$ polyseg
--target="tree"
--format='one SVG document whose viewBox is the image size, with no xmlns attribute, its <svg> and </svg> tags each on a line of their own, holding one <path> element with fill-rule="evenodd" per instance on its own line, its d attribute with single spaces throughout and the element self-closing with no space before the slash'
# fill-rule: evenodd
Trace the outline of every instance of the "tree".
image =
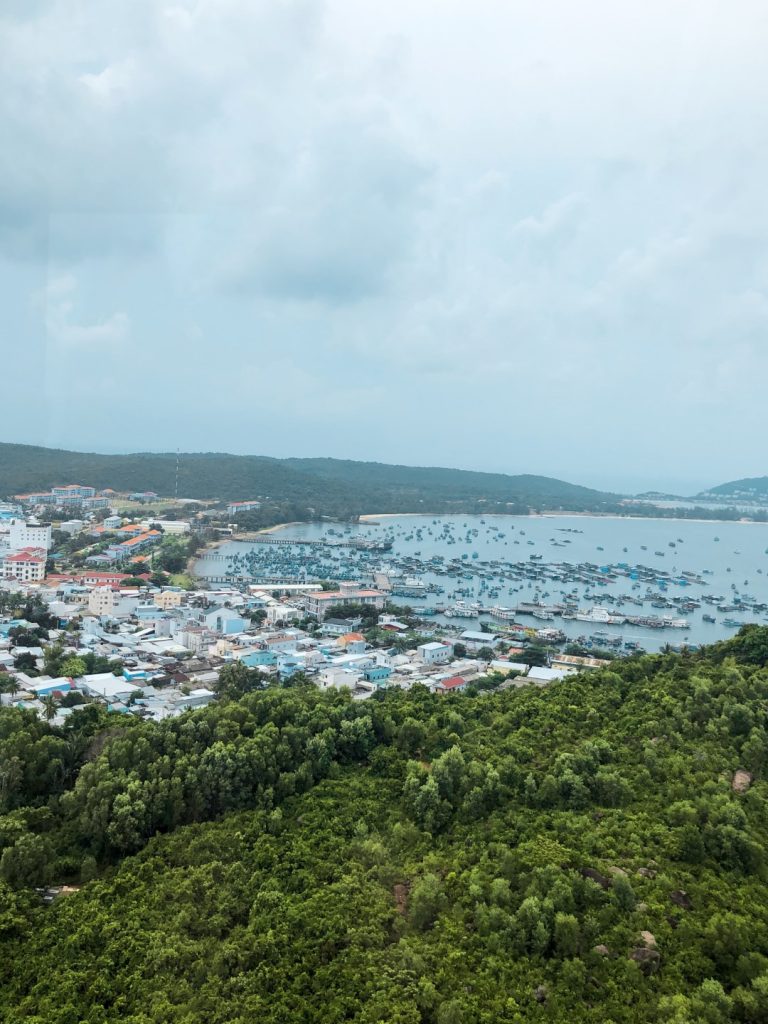
<svg viewBox="0 0 768 1024">
<path fill-rule="evenodd" d="M 44 714 L 46 721 L 50 722 L 56 715 L 57 711 L 57 703 L 53 695 L 49 694 L 42 697 L 41 700 L 44 710 Z"/>
<path fill-rule="evenodd" d="M 83 658 L 74 656 L 68 658 L 62 662 L 60 669 L 60 675 L 73 678 L 78 678 L 82 676 L 86 673 L 87 669 L 86 663 Z"/>
<path fill-rule="evenodd" d="M 97 877 L 98 873 L 98 868 L 96 860 L 92 855 L 86 855 L 82 861 L 80 873 L 80 881 L 83 883 L 87 883 Z"/>
<path fill-rule="evenodd" d="M 3 673 L 0 677 L 0 689 L 4 692 L 9 693 L 13 699 L 19 691 L 20 687 L 16 676 L 8 673 Z"/>
<path fill-rule="evenodd" d="M 8 634 L 15 647 L 37 647 L 41 645 L 40 641 L 45 638 L 41 633 L 22 627 L 14 627 L 9 630 Z"/>
<path fill-rule="evenodd" d="M 465 759 L 460 748 L 454 745 L 436 760 L 433 765 L 431 777 L 435 780 L 441 798 L 445 799 L 456 808 L 460 802 L 467 771 Z"/>
<path fill-rule="evenodd" d="M 251 669 L 240 661 L 234 661 L 223 666 L 220 671 L 216 687 L 219 695 L 233 699 L 237 699 L 245 694 L 254 690 L 263 689 L 266 684 L 266 678 L 256 669 Z"/>
<path fill-rule="evenodd" d="M 531 644 L 525 648 L 524 657 L 526 662 L 532 666 L 547 666 L 549 659 L 549 652 L 546 648 L 538 644 Z"/>
<path fill-rule="evenodd" d="M 415 883 L 410 895 L 410 918 L 415 928 L 422 931 L 430 927 L 444 907 L 446 900 L 439 881 L 436 875 L 430 873 L 425 875 Z"/>
<path fill-rule="evenodd" d="M 559 912 L 555 915 L 554 928 L 554 945 L 559 955 L 564 958 L 569 958 L 577 955 L 579 947 L 579 937 L 580 931 L 578 919 L 572 914 Z"/>
<path fill-rule="evenodd" d="M 40 836 L 30 833 L 25 833 L 11 846 L 5 849 L 0 860 L 0 876 L 12 886 L 38 886 L 43 885 L 50 880 L 52 865 L 52 853 L 49 843 Z"/>
<path fill-rule="evenodd" d="M 453 999 L 441 1003 L 438 1009 L 436 1017 L 437 1024 L 461 1024 L 464 1020 L 464 1016 L 461 1003 L 458 999 Z"/>
</svg>

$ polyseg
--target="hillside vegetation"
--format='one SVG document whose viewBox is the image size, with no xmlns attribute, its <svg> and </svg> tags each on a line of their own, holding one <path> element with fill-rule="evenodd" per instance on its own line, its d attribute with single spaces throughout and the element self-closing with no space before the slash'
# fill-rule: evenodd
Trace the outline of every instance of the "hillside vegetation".
<svg viewBox="0 0 768 1024">
<path fill-rule="evenodd" d="M 542 689 L 437 698 L 423 689 L 385 693 L 362 704 L 308 687 L 260 690 L 265 681 L 254 671 L 236 698 L 164 723 L 121 722 L 92 708 L 57 730 L 18 710 L 0 711 L 0 877 L 0 1016 L 4 1021 L 246 1024 L 250 1022 L 473 1024 L 556 1022 L 707 1024 L 768 1021 L 768 785 L 768 629 L 748 626 L 733 640 L 698 654 L 643 656 Z M 80 889 L 44 908 L 31 886 L 80 879 Z"/>
<path fill-rule="evenodd" d="M 184 453 L 179 460 L 178 492 L 180 497 L 234 500 L 262 496 L 311 507 L 322 513 L 396 512 L 472 510 L 501 506 L 506 511 L 527 511 L 529 506 L 544 508 L 595 509 L 613 506 L 614 496 L 543 476 L 511 476 L 446 469 L 406 467 L 328 459 L 278 459 L 217 453 Z M 113 455 L 72 452 L 31 446 L 0 444 L 0 493 L 21 493 L 73 482 L 125 491 L 149 490 L 165 496 L 174 493 L 177 453 Z"/>
<path fill-rule="evenodd" d="M 749 495 L 757 499 L 763 499 L 768 498 L 768 475 L 763 477 L 745 478 L 724 483 L 711 488 L 704 494 L 709 495 L 721 495 L 729 497 L 735 495 Z"/>
</svg>

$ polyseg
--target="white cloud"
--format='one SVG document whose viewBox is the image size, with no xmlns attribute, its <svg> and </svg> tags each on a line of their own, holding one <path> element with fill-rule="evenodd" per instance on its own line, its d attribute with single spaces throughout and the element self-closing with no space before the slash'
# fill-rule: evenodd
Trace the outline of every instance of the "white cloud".
<svg viewBox="0 0 768 1024">
<path fill-rule="evenodd" d="M 739 472 L 759 471 L 768 412 L 756 385 L 768 372 L 765 337 L 768 302 L 768 140 L 759 129 L 768 100 L 764 5 L 746 0 L 735 14 L 723 4 L 541 0 L 479 0 L 470 13 L 462 0 L 362 4 L 348 0 L 134 0 L 129 4 L 78 4 L 50 0 L 3 7 L 0 39 L 0 260 L 48 270 L 47 315 L 35 325 L 16 312 L 21 344 L 41 326 L 57 351 L 109 351 L 127 340 L 186 382 L 172 445 L 198 426 L 186 411 L 205 404 L 212 448 L 257 435 L 269 451 L 269 412 L 244 400 L 243 381 L 262 392 L 278 374 L 280 402 L 317 403 L 376 405 L 387 426 L 354 438 L 377 457 L 464 464 L 493 458 L 486 438 L 506 438 L 523 468 L 588 478 L 591 466 L 607 473 L 612 461 L 675 460 L 690 436 L 689 472 L 729 476 L 735 452 L 717 440 L 732 428 L 734 403 L 751 426 L 738 445 Z M 335 415 L 322 418 L 314 444 L 342 456 L 352 442 Z M 175 400 L 130 365 L 120 375 L 165 405 Z M 290 415 L 280 437 L 299 454 L 307 438 Z M 83 359 L 77 387 L 106 379 L 106 367 Z M 198 366 L 213 353 L 218 364 L 215 388 Z M 55 366 L 57 387 L 76 371 L 65 359 Z M 226 376 L 237 375 L 238 404 L 227 401 Z M 22 300 L 0 283 L 0 297 L 8 308 Z M 630 395 L 643 411 L 626 416 Z"/>
<path fill-rule="evenodd" d="M 56 276 L 48 282 L 44 291 L 35 297 L 42 313 L 48 338 L 60 350 L 96 350 L 115 354 L 130 335 L 130 320 L 125 312 L 119 311 L 97 320 L 86 322 L 76 322 L 78 282 L 74 275 L 68 273 Z"/>
</svg>

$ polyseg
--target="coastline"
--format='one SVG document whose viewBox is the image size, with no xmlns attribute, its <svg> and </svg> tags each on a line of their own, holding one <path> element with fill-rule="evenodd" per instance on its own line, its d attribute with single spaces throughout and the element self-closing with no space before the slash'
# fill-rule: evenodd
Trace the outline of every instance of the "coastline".
<svg viewBox="0 0 768 1024">
<path fill-rule="evenodd" d="M 359 525 L 374 524 L 380 520 L 407 518 L 433 518 L 446 515 L 479 517 L 485 518 L 554 519 L 571 517 L 589 519 L 637 520 L 655 522 L 686 522 L 715 525 L 742 525 L 766 527 L 768 523 L 755 521 L 747 518 L 737 519 L 707 519 L 673 516 L 649 516 L 600 512 L 552 510 L 546 512 L 517 515 L 496 512 L 446 513 L 425 511 L 396 513 L 367 513 L 359 516 Z M 216 538 L 197 551 L 188 561 L 186 572 L 199 582 L 205 582 L 205 577 L 199 577 L 195 571 L 195 564 L 206 557 L 206 553 L 228 543 L 247 543 L 254 538 L 274 533 L 288 527 L 309 525 L 307 521 L 292 521 L 277 524 L 255 531 Z"/>
<path fill-rule="evenodd" d="M 299 522 L 287 522 L 273 525 L 259 530 L 219 537 L 209 541 L 187 560 L 186 573 L 199 583 L 206 583 L 206 578 L 198 575 L 195 570 L 196 563 L 205 559 L 207 554 L 228 543 L 246 543 L 250 540 L 261 535 L 269 534 L 286 527 L 305 524 Z"/>
<path fill-rule="evenodd" d="M 768 526 L 768 522 L 761 522 L 747 518 L 732 519 L 698 518 L 679 516 L 657 516 L 600 512 L 554 510 L 538 513 L 529 513 L 525 515 L 516 515 L 512 513 L 482 512 L 455 513 L 435 512 L 408 512 L 400 513 L 366 514 L 359 517 L 361 523 L 365 520 L 375 520 L 391 518 L 414 517 L 432 518 L 449 515 L 458 516 L 472 516 L 486 518 L 502 518 L 506 517 L 523 519 L 527 518 L 534 519 L 571 517 L 603 519 L 660 521 L 671 522 L 687 522 L 711 524 L 728 524 L 762 526 Z"/>
</svg>

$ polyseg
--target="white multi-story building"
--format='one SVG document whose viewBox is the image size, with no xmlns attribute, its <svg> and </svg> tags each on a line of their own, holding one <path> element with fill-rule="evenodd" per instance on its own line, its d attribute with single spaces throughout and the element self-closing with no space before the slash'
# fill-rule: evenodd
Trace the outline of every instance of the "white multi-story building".
<svg viewBox="0 0 768 1024">
<path fill-rule="evenodd" d="M 182 520 L 178 521 L 158 520 L 151 525 L 158 528 L 164 533 L 175 535 L 187 533 L 191 531 L 191 524 L 187 521 Z"/>
<path fill-rule="evenodd" d="M 18 551 L 27 548 L 41 548 L 46 551 L 50 549 L 51 543 L 51 528 L 50 524 L 43 525 L 29 522 L 23 519 L 11 519 L 9 525 L 7 540 L 8 547 L 12 550 Z"/>
<path fill-rule="evenodd" d="M 62 531 L 72 536 L 82 532 L 85 524 L 83 520 L 77 519 L 69 519 L 71 520 L 64 521 L 60 523 L 58 528 Z"/>
<path fill-rule="evenodd" d="M 90 592 L 88 600 L 88 608 L 91 613 L 97 616 L 111 615 L 114 609 L 115 601 L 115 595 L 112 587 L 96 587 Z"/>
<path fill-rule="evenodd" d="M 232 502 L 227 506 L 227 514 L 234 517 L 239 513 L 250 511 L 255 511 L 261 509 L 261 502 L 257 500 L 244 500 L 246 501 Z"/>
<path fill-rule="evenodd" d="M 306 611 L 322 621 L 331 607 L 341 604 L 355 604 L 372 605 L 378 609 L 383 608 L 386 598 L 385 593 L 372 589 L 360 589 L 353 585 L 343 584 L 339 591 L 329 592 L 318 592 L 306 595 Z"/>
<path fill-rule="evenodd" d="M 95 488 L 88 486 L 71 484 L 63 486 L 53 487 L 50 493 L 57 499 L 62 499 L 71 501 L 86 498 L 93 498 L 96 492 Z"/>
<path fill-rule="evenodd" d="M 300 611 L 295 607 L 278 603 L 274 603 L 266 606 L 266 621 L 268 625 L 273 626 L 279 622 L 288 622 L 298 620 L 301 616 Z"/>
<path fill-rule="evenodd" d="M 35 582 L 45 579 L 46 551 L 42 548 L 29 547 L 13 553 L 5 554 L 2 558 L 2 578 L 7 579 L 14 579 L 24 582 Z"/>
</svg>

